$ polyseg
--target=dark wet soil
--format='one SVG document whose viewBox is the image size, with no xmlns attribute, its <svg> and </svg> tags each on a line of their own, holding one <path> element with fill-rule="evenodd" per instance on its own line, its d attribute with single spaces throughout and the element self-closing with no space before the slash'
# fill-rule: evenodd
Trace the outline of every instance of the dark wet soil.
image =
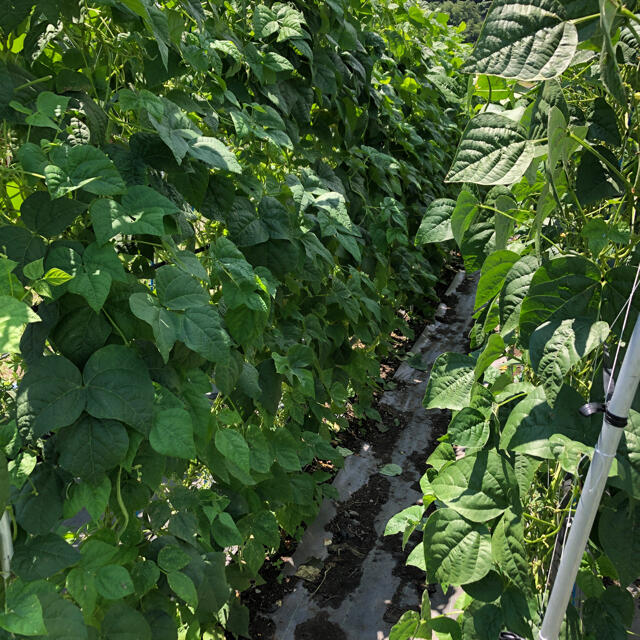
<svg viewBox="0 0 640 640">
<path fill-rule="evenodd" d="M 340 505 L 340 511 L 325 529 L 333 533 L 333 542 L 328 550 L 330 556 L 325 560 L 323 574 L 317 585 L 309 585 L 310 590 L 314 591 L 314 600 L 322 606 L 339 607 L 345 596 L 355 591 L 360 583 L 363 560 L 375 545 L 377 538 L 374 527 L 374 521 L 379 512 L 380 506 L 386 502 L 389 494 L 389 481 L 384 476 L 374 475 L 368 483 Z"/>
<path fill-rule="evenodd" d="M 328 614 L 325 612 L 321 612 L 311 619 L 301 624 L 296 628 L 295 635 L 295 640 L 347 640 L 347 637 L 342 629 L 337 625 L 328 620 Z"/>
</svg>

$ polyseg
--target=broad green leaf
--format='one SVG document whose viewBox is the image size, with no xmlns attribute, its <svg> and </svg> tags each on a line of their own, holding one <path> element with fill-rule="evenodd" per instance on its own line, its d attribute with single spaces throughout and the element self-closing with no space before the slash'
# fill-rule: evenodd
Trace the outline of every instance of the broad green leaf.
<svg viewBox="0 0 640 640">
<path fill-rule="evenodd" d="M 531 118 L 529 129 L 531 139 L 537 139 L 547 137 L 551 138 L 552 132 L 549 128 L 550 119 L 561 121 L 564 128 L 569 120 L 569 109 L 560 82 L 555 79 L 544 81 L 539 87 Z M 560 111 L 561 119 L 557 113 L 554 117 L 550 115 L 554 108 Z"/>
<path fill-rule="evenodd" d="M 581 232 L 582 236 L 587 239 L 589 249 L 595 257 L 611 243 L 619 245 L 624 245 L 628 243 L 630 238 L 630 233 L 629 229 L 624 223 L 620 224 L 614 224 L 613 221 L 606 221 L 600 218 L 595 218 L 588 221 L 584 226 Z"/>
<path fill-rule="evenodd" d="M 233 519 L 228 513 L 222 512 L 217 516 L 212 525 L 212 534 L 215 541 L 222 547 L 227 547 L 242 544 L 243 537 Z"/>
<path fill-rule="evenodd" d="M 0 251 L 10 260 L 18 264 L 13 273 L 20 277 L 23 266 L 44 257 L 46 251 L 44 243 L 40 237 L 32 233 L 26 228 L 15 225 L 4 225 L 0 227 Z M 20 288 L 11 294 L 15 295 L 23 289 Z"/>
<path fill-rule="evenodd" d="M 142 292 L 132 294 L 129 299 L 129 305 L 134 315 L 147 323 L 152 327 L 157 347 L 165 363 L 168 362 L 170 352 L 179 336 L 181 317 L 177 314 L 163 307 L 155 296 Z"/>
<path fill-rule="evenodd" d="M 99 312 L 107 298 L 113 281 L 125 281 L 124 269 L 112 245 L 100 246 L 96 243 L 91 243 L 85 250 L 82 256 L 82 267 L 78 263 L 77 254 L 72 255 L 71 263 L 69 271 L 73 276 L 68 285 L 68 290 L 85 298 L 94 311 Z"/>
<path fill-rule="evenodd" d="M 124 110 L 137 110 L 144 109 L 157 118 L 161 118 L 164 113 L 164 104 L 161 98 L 147 90 L 143 89 L 135 93 L 128 89 L 121 89 L 118 94 L 118 101 Z"/>
<path fill-rule="evenodd" d="M 97 537 L 90 537 L 82 543 L 80 549 L 82 557 L 81 566 L 87 569 L 95 570 L 108 564 L 112 564 L 118 553 L 117 547 L 102 540 Z"/>
<path fill-rule="evenodd" d="M 487 525 L 468 522 L 452 509 L 439 508 L 427 520 L 424 533 L 424 550 L 429 582 L 459 585 L 477 581 L 484 577 L 491 568 L 491 539 Z"/>
<path fill-rule="evenodd" d="M 37 594 L 42 606 L 44 622 L 47 629 L 46 638 L 53 640 L 88 640 L 88 630 L 85 624 L 82 613 L 79 608 L 56 592 L 43 592 Z"/>
<path fill-rule="evenodd" d="M 0 453 L 0 509 L 4 512 L 9 501 L 11 486 L 9 485 L 14 485 L 19 488 L 21 487 L 34 469 L 36 460 L 34 456 L 25 452 L 19 460 L 20 464 L 16 465 L 17 460 L 12 460 L 10 464 L 15 465 L 12 470 L 7 463 L 7 459 L 3 453 Z"/>
<path fill-rule="evenodd" d="M 21 219 L 29 229 L 47 238 L 51 238 L 61 234 L 86 210 L 86 205 L 70 198 L 53 200 L 46 191 L 36 191 L 26 198 L 21 205 Z"/>
<path fill-rule="evenodd" d="M 493 251 L 495 244 L 495 214 L 491 211 L 480 208 L 470 220 L 468 225 L 463 234 L 459 246 L 464 260 L 465 270 L 470 273 L 482 268 L 483 264 Z"/>
<path fill-rule="evenodd" d="M 298 454 L 299 443 L 287 429 L 282 427 L 277 429 L 273 435 L 273 445 L 275 450 L 276 460 L 281 467 L 287 471 L 295 472 L 301 470 L 301 463 Z"/>
<path fill-rule="evenodd" d="M 265 5 L 259 3 L 253 10 L 252 22 L 255 34 L 259 39 L 264 39 L 278 31 L 279 25 L 275 12 Z"/>
<path fill-rule="evenodd" d="M 479 356 L 476 363 L 474 371 L 474 377 L 476 381 L 480 379 L 485 371 L 497 360 L 502 357 L 505 351 L 505 344 L 503 338 L 498 334 L 491 334 L 484 349 Z"/>
<path fill-rule="evenodd" d="M 53 286 L 59 286 L 69 281 L 73 276 L 60 269 L 56 268 L 49 269 L 44 275 L 43 279 L 49 284 Z"/>
<path fill-rule="evenodd" d="M 199 136 L 200 131 L 196 126 L 180 108 L 169 100 L 163 100 L 165 114 L 160 118 L 156 118 L 150 114 L 148 116 L 149 120 L 166 146 L 171 150 L 177 164 L 180 165 L 189 150 L 189 143 Z"/>
<path fill-rule="evenodd" d="M 539 266 L 538 260 L 532 255 L 526 255 L 519 259 L 506 274 L 504 284 L 501 291 L 499 303 L 500 321 L 503 337 L 514 329 L 518 327 L 522 302 L 526 296 L 532 279 Z"/>
<path fill-rule="evenodd" d="M 467 182 L 484 185 L 509 185 L 519 180 L 524 174 L 535 154 L 535 147 L 532 141 L 528 140 L 523 127 L 504 115 L 492 113 L 484 113 L 474 117 L 466 127 L 458 148 L 451 168 L 446 178 L 447 182 Z"/>
<path fill-rule="evenodd" d="M 437 498 L 469 520 L 476 522 L 485 522 L 499 515 L 510 505 L 517 493 L 517 485 L 511 465 L 493 449 L 475 454 L 469 454 L 442 469 L 430 484 Z"/>
<path fill-rule="evenodd" d="M 50 157 L 51 163 L 44 167 L 44 173 L 48 189 L 53 199 L 60 198 L 66 194 L 81 188 L 93 194 L 106 196 L 124 193 L 125 185 L 115 166 L 105 154 L 96 147 L 89 145 L 79 145 L 73 147 L 63 146 L 55 148 Z"/>
<path fill-rule="evenodd" d="M 259 375 L 258 371 L 254 366 L 247 362 L 243 363 L 242 371 L 237 382 L 237 391 L 255 400 L 260 400 L 261 396 L 261 389 L 259 383 Z"/>
<path fill-rule="evenodd" d="M 460 626 L 457 620 L 451 618 L 446 615 L 432 617 L 427 626 L 435 633 L 435 637 L 438 640 L 462 640 L 462 634 Z"/>
<path fill-rule="evenodd" d="M 628 265 L 609 269 L 604 276 L 605 284 L 603 289 L 601 313 L 604 320 L 612 324 L 617 317 L 619 321 L 612 325 L 611 330 L 620 336 L 622 324 L 617 316 L 629 299 L 631 299 L 631 317 L 635 314 L 640 313 L 640 297 L 631 294 L 636 276 L 636 267 Z M 633 328 L 633 323 L 628 321 L 622 340 L 629 340 Z"/>
<path fill-rule="evenodd" d="M 126 568 L 122 566 L 114 564 L 108 564 L 98 569 L 96 574 L 95 585 L 97 592 L 103 597 L 108 600 L 117 600 L 128 596 L 134 593 L 134 586 L 130 575 Z"/>
<path fill-rule="evenodd" d="M 162 305 L 172 310 L 184 310 L 192 307 L 198 308 L 208 303 L 210 299 L 209 295 L 203 288 L 195 278 L 181 270 L 177 267 L 172 265 L 167 265 L 160 268 L 156 271 L 156 284 L 158 297 Z"/>
<path fill-rule="evenodd" d="M 570 369 L 579 363 L 593 350 L 605 342 L 609 332 L 608 324 L 602 321 L 594 322 L 588 319 L 579 318 L 560 321 L 546 322 L 532 333 L 529 344 L 531 362 L 542 383 L 549 404 L 553 407 L 559 392 Z"/>
<path fill-rule="evenodd" d="M 31 581 L 50 577 L 62 570 L 75 564 L 80 561 L 80 553 L 70 544 L 56 534 L 50 533 L 46 535 L 37 536 L 16 548 L 11 564 L 12 571 L 22 579 L 26 581 Z"/>
<path fill-rule="evenodd" d="M 472 386 L 474 381 L 474 370 L 475 362 L 473 358 L 465 355 L 454 353 L 447 353 L 439 356 L 433 366 L 423 401 L 423 405 L 428 409 L 434 408 L 458 410 L 468 405 Z"/>
<path fill-rule="evenodd" d="M 118 602 L 110 608 L 106 613 L 102 623 L 102 634 L 109 640 L 152 640 L 152 634 L 149 625 L 142 614 L 136 610 L 123 603 Z"/>
<path fill-rule="evenodd" d="M 193 423 L 190 415 L 186 410 L 179 408 L 170 408 L 156 412 L 149 436 L 149 440 L 154 450 L 161 454 L 186 459 L 193 459 L 197 456 L 193 436 Z"/>
<path fill-rule="evenodd" d="M 492 640 L 499 637 L 500 631 L 504 626 L 504 615 L 500 607 L 494 604 L 482 604 L 479 602 L 472 602 L 470 607 L 465 610 L 462 619 L 462 631 L 465 638 L 473 638 L 479 640 Z"/>
<path fill-rule="evenodd" d="M 95 588 L 95 578 L 94 573 L 80 567 L 77 567 L 70 570 L 66 578 L 65 586 L 67 591 L 82 609 L 85 614 L 91 614 L 95 608 L 97 597 L 97 592 Z"/>
<path fill-rule="evenodd" d="M 431 454 L 427 460 L 427 464 L 431 466 L 439 472 L 443 467 L 456 460 L 456 456 L 455 451 L 449 442 L 444 441 L 439 444 Z M 431 490 L 430 484 L 429 489 Z"/>
<path fill-rule="evenodd" d="M 617 467 L 617 474 L 613 477 L 609 479 L 610 484 L 623 489 L 636 500 L 640 499 L 640 414 L 632 409 L 629 414 L 629 422 L 623 433 L 616 457 Z"/>
<path fill-rule="evenodd" d="M 614 47 L 611 35 L 615 20 L 618 14 L 618 5 L 610 0 L 599 0 L 600 18 L 600 25 L 602 36 L 602 42 L 600 54 L 600 78 L 604 86 L 607 90 L 623 108 L 627 108 L 627 98 L 625 89 L 619 67 L 615 48 Z"/>
<path fill-rule="evenodd" d="M 188 604 L 194 608 L 198 606 L 198 597 L 195 585 L 189 576 L 179 571 L 175 571 L 168 573 L 167 578 L 170 587 L 174 593 Z"/>
<path fill-rule="evenodd" d="M 216 385 L 224 395 L 230 395 L 233 391 L 238 380 L 243 370 L 243 356 L 237 351 L 232 349 L 230 356 L 227 360 L 216 363 L 214 373 L 214 381 Z"/>
<path fill-rule="evenodd" d="M 71 518 L 84 508 L 85 508 L 94 521 L 98 520 L 105 512 L 111 492 L 111 483 L 108 477 L 104 476 L 96 485 L 89 482 L 81 482 L 72 486 L 70 490 L 70 494 L 64 505 L 64 515 Z"/>
<path fill-rule="evenodd" d="M 626 586 L 634 581 L 640 570 L 640 541 L 636 535 L 629 536 L 629 532 L 637 531 L 640 524 L 640 510 L 628 500 L 615 505 L 607 505 L 602 509 L 599 518 L 599 537 L 605 552 L 616 568 L 622 586 Z"/>
<path fill-rule="evenodd" d="M 33 143 L 27 142 L 21 146 L 16 155 L 24 170 L 30 173 L 43 177 L 44 170 L 48 163 L 48 161 L 40 146 Z"/>
<path fill-rule="evenodd" d="M 556 172 L 556 167 L 561 158 L 566 145 L 567 137 L 568 133 L 567 128 L 567 121 L 565 116 L 558 107 L 552 106 L 549 112 L 548 127 L 547 159 L 546 170 L 552 177 Z"/>
<path fill-rule="evenodd" d="M 13 272 L 18 264 L 16 261 L 10 260 L 4 257 L 0 256 L 0 294 L 14 297 L 16 293 L 23 291 L 22 285 Z"/>
<path fill-rule="evenodd" d="M 451 224 L 452 234 L 458 246 L 461 246 L 464 234 L 468 228 L 478 211 L 478 201 L 474 194 L 465 187 L 459 193 L 451 218 Z"/>
<path fill-rule="evenodd" d="M 32 281 L 36 280 L 42 277 L 44 273 L 44 262 L 43 258 L 39 258 L 39 259 L 24 265 L 23 269 L 23 273 L 25 277 Z"/>
<path fill-rule="evenodd" d="M 467 69 L 474 72 L 527 81 L 538 81 L 556 77 L 563 73 L 572 61 L 578 42 L 578 34 L 575 25 L 569 21 L 563 4 L 557 0 L 496 0 L 491 6 L 477 43 L 466 65 Z"/>
<path fill-rule="evenodd" d="M 507 509 L 493 531 L 491 543 L 493 559 L 503 574 L 514 584 L 524 592 L 528 591 L 531 583 L 529 558 L 527 554 L 524 539 L 524 528 L 521 516 L 516 515 L 511 509 Z"/>
<path fill-rule="evenodd" d="M 41 318 L 26 304 L 10 296 L 0 295 L 0 351 L 6 353 L 19 353 L 20 349 L 20 341 L 26 324 L 33 322 L 40 322 Z"/>
<path fill-rule="evenodd" d="M 178 335 L 185 345 L 208 360 L 215 363 L 228 360 L 230 356 L 231 339 L 223 327 L 221 318 L 218 311 L 214 306 L 208 304 L 203 306 L 187 308 L 182 317 Z"/>
<path fill-rule="evenodd" d="M 587 121 L 588 127 L 587 138 L 590 140 L 598 140 L 607 143 L 616 147 L 620 145 L 621 141 L 617 118 L 615 111 L 607 102 L 603 97 L 596 97 L 592 105 Z"/>
<path fill-rule="evenodd" d="M 128 188 L 120 203 L 110 199 L 98 199 L 93 202 L 90 208 L 90 212 L 94 230 L 98 242 L 103 244 L 116 235 L 135 235 L 140 234 L 160 236 L 164 234 L 164 217 L 179 211 L 176 205 L 153 189 L 142 185 L 136 185 Z"/>
<path fill-rule="evenodd" d="M 28 636 L 42 635 L 48 633 L 44 624 L 42 607 L 37 595 L 29 590 L 23 582 L 18 579 L 7 584 L 5 599 L 5 609 L 0 615 L 0 627 L 10 633 Z"/>
<path fill-rule="evenodd" d="M 521 498 L 527 495 L 531 488 L 534 486 L 533 481 L 536 473 L 543 461 L 521 453 L 516 453 L 514 463 L 514 471 L 517 481 Z"/>
<path fill-rule="evenodd" d="M 412 640 L 425 639 L 430 640 L 434 635 L 428 620 L 423 620 L 418 612 L 414 611 L 406 611 L 394 625 L 389 634 L 389 640 Z"/>
<path fill-rule="evenodd" d="M 447 431 L 451 443 L 464 447 L 468 450 L 482 449 L 488 440 L 490 433 L 490 424 L 489 420 L 483 413 L 476 409 L 469 407 L 465 407 L 455 415 L 450 424 Z"/>
<path fill-rule="evenodd" d="M 379 473 L 386 476 L 397 476 L 401 475 L 403 471 L 401 466 L 391 463 L 383 465 L 380 469 Z"/>
<path fill-rule="evenodd" d="M 86 392 L 82 385 L 82 377 L 77 368 L 68 360 L 60 356 L 50 356 L 40 359 L 32 364 L 20 382 L 16 399 L 17 419 L 19 426 L 30 430 L 36 438 L 48 432 L 73 423 L 84 410 L 86 402 Z"/>
<path fill-rule="evenodd" d="M 162 570 L 169 572 L 178 571 L 184 568 L 191 560 L 190 556 L 179 547 L 175 545 L 167 545 L 161 549 L 158 555 L 158 564 Z"/>
<path fill-rule="evenodd" d="M 442 242 L 453 239 L 453 233 L 451 227 L 451 217 L 456 205 L 456 201 L 446 198 L 439 198 L 430 203 L 425 212 L 421 223 L 416 235 L 415 244 L 419 245 L 437 242 Z"/>
<path fill-rule="evenodd" d="M 549 440 L 552 452 L 555 458 L 559 463 L 563 470 L 570 474 L 575 475 L 578 473 L 578 468 L 583 459 L 593 457 L 593 447 L 575 441 L 562 434 L 553 434 Z"/>
<path fill-rule="evenodd" d="M 126 428 L 121 423 L 114 420 L 102 420 L 85 414 L 75 424 L 60 431 L 57 436 L 56 445 L 59 452 L 59 464 L 64 469 L 88 482 L 96 482 L 100 480 L 103 474 L 119 465 L 125 458 L 129 444 L 129 439 Z"/>
<path fill-rule="evenodd" d="M 336 231 L 330 231 L 332 225 L 330 223 L 337 225 L 338 230 L 342 230 L 355 236 L 360 236 L 360 232 L 351 220 L 348 214 L 345 198 L 342 194 L 335 192 L 329 192 L 321 195 L 316 198 L 314 205 L 327 215 L 325 221 L 319 217 L 321 227 L 325 228 L 326 234 L 323 230 L 323 235 L 333 235 Z"/>
<path fill-rule="evenodd" d="M 595 316 L 600 295 L 600 270 L 594 263 L 580 256 L 564 256 L 545 262 L 534 274 L 526 297 L 523 301 L 520 314 L 520 332 L 523 339 L 528 340 L 533 332 L 546 321 L 559 321 L 570 318 Z"/>
<path fill-rule="evenodd" d="M 256 514 L 250 521 L 250 527 L 251 535 L 254 535 L 257 541 L 269 548 L 276 549 L 279 547 L 281 539 L 280 531 L 277 519 L 271 511 L 263 510 Z"/>
<path fill-rule="evenodd" d="M 424 508 L 420 505 L 413 505 L 413 506 L 406 508 L 392 517 L 385 526 L 384 535 L 395 535 L 398 533 L 403 533 L 407 527 L 418 524 L 422 519 L 424 512 Z"/>
<path fill-rule="evenodd" d="M 232 151 L 216 138 L 200 136 L 194 139 L 189 145 L 187 153 L 211 167 L 221 169 L 238 174 L 242 174 L 242 169 L 235 156 Z"/>
<path fill-rule="evenodd" d="M 29 477 L 29 481 L 24 484 L 19 493 L 12 498 L 12 502 L 16 519 L 19 525 L 26 531 L 33 534 L 47 534 L 58 525 L 63 513 L 62 497 L 64 493 L 61 480 L 57 472 L 48 464 L 40 462 Z"/>
<path fill-rule="evenodd" d="M 554 434 L 562 434 L 573 440 L 592 446 L 595 444 L 599 430 L 598 418 L 585 419 L 577 411 L 584 403 L 584 399 L 572 388 L 565 384 L 557 395 L 555 407 L 548 405 L 543 387 L 538 387 L 517 404 L 510 413 L 500 438 L 500 448 L 523 453 L 545 459 L 554 459 L 550 437 Z"/>
<path fill-rule="evenodd" d="M 462 589 L 473 598 L 480 601 L 489 603 L 494 602 L 500 597 L 504 589 L 504 582 L 496 571 L 492 570 L 484 577 L 478 581 L 462 585 Z"/>
<path fill-rule="evenodd" d="M 102 308 L 108 296 L 112 282 L 112 278 L 109 273 L 99 268 L 90 270 L 82 268 L 74 272 L 72 280 L 69 283 L 69 291 L 85 298 L 90 306 L 95 312 L 99 312 Z"/>
<path fill-rule="evenodd" d="M 87 410 L 93 417 L 118 420 L 131 426 L 142 433 L 148 433 L 152 416 L 153 388 L 147 367 L 131 348 L 117 345 L 109 345 L 98 350 L 89 359 L 84 369 L 83 374 L 87 395 Z"/>
<path fill-rule="evenodd" d="M 585 150 L 582 154 L 576 177 L 576 191 L 581 205 L 585 206 L 600 202 L 604 200 L 620 196 L 624 190 L 624 184 L 612 170 L 610 166 L 617 167 L 618 161 L 615 155 L 606 147 L 599 145 L 594 147 L 601 157 L 608 160 L 608 164 L 590 152 Z"/>
<path fill-rule="evenodd" d="M 225 458 L 231 461 L 241 469 L 248 473 L 250 470 L 250 453 L 249 448 L 243 436 L 239 432 L 232 429 L 223 429 L 216 432 L 215 439 L 215 446 Z"/>
<path fill-rule="evenodd" d="M 99 315 L 86 305 L 82 304 L 73 308 L 67 313 L 63 313 L 50 336 L 50 340 L 60 352 L 78 366 L 82 366 L 94 351 L 103 346 L 112 331 L 112 327 L 103 315 Z"/>
<path fill-rule="evenodd" d="M 154 587 L 160 578 L 160 570 L 153 560 L 139 558 L 134 564 L 130 574 L 134 584 L 136 595 L 141 597 Z"/>
<path fill-rule="evenodd" d="M 506 276 L 515 263 L 520 259 L 520 256 L 514 252 L 506 250 L 492 252 L 484 262 L 481 269 L 480 279 L 477 286 L 475 302 L 475 309 L 477 310 L 492 300 L 502 289 L 505 283 Z"/>
</svg>

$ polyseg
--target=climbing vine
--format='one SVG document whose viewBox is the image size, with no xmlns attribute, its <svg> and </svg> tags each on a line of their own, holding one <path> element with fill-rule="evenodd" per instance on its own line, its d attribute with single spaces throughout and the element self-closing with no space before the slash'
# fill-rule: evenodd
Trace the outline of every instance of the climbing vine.
<svg viewBox="0 0 640 640">
<path fill-rule="evenodd" d="M 469 355 L 445 353 L 435 362 L 424 400 L 425 407 L 452 410 L 448 431 L 430 458 L 421 484 L 425 505 L 410 507 L 392 520 L 387 532 L 422 530 L 422 540 L 408 561 L 426 570 L 429 582 L 462 586 L 464 594 L 457 603 L 458 618 L 430 620 L 428 597 L 420 612 L 407 612 L 392 632 L 391 638 L 430 638 L 433 629 L 443 637 L 495 640 L 503 629 L 531 639 L 537 638 L 566 533 L 603 418 L 597 414 L 584 418 L 578 410 L 587 402 L 605 402 L 609 388 L 605 375 L 623 353 L 638 312 L 638 208 L 640 129 L 638 118 L 640 19 L 632 7 L 608 0 L 578 3 L 552 0 L 494 1 L 479 38 L 463 67 L 471 74 L 467 105 L 471 116 L 446 180 L 464 184 L 457 199 L 436 199 L 424 217 L 417 239 L 426 243 L 454 239 L 470 272 L 480 271 Z M 640 576 L 640 555 L 633 532 L 638 528 L 640 407 L 636 401 L 576 580 L 581 594 L 570 603 L 562 632 L 562 638 L 626 638 L 635 611 L 627 586 Z"/>
<path fill-rule="evenodd" d="M 429 310 L 446 253 L 439 246 L 416 247 L 412 241 L 428 203 L 450 193 L 443 181 L 458 136 L 464 81 L 458 73 L 462 37 L 441 14 L 383 2 L 267 2 L 179 0 L 9 0 L 0 11 L 0 286 L 3 418 L 0 427 L 0 504 L 12 530 L 0 528 L 3 553 L 15 549 L 1 586 L 0 636 L 125 640 L 218 638 L 247 635 L 248 613 L 239 596 L 257 581 L 265 558 L 279 548 L 283 533 L 296 537 L 332 490 L 326 468 L 343 460 L 334 443 L 348 403 L 358 417 L 377 417 L 370 400 L 389 332 L 401 324 L 398 307 Z"/>
</svg>

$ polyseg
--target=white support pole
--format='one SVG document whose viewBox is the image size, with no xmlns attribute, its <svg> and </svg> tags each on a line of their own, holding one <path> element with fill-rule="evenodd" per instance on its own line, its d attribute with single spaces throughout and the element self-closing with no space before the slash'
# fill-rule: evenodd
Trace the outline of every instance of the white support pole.
<svg viewBox="0 0 640 640">
<path fill-rule="evenodd" d="M 0 564 L 1 570 L 0 574 L 6 581 L 10 576 L 10 567 L 13 554 L 13 544 L 11 530 L 10 519 L 8 510 L 6 510 L 0 519 Z"/>
<path fill-rule="evenodd" d="M 604 489 L 612 462 L 617 450 L 626 419 L 640 381 L 640 317 L 639 315 L 619 373 L 613 395 L 607 406 L 602 428 L 576 512 L 571 525 L 570 530 L 539 635 L 539 640 L 557 640 L 573 588 L 575 580 Z M 618 422 L 616 418 L 624 419 L 618 425 L 612 424 Z"/>
</svg>

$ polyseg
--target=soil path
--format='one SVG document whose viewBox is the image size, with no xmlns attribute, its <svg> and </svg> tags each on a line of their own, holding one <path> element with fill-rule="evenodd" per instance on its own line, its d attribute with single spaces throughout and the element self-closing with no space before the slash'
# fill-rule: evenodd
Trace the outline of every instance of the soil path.
<svg viewBox="0 0 640 640">
<path fill-rule="evenodd" d="M 384 392 L 379 405 L 385 424 L 393 434 L 381 445 L 364 445 L 360 453 L 348 457 L 333 483 L 341 496 L 338 502 L 325 501 L 318 517 L 307 531 L 285 570 L 285 575 L 297 575 L 295 588 L 282 599 L 280 606 L 265 619 L 261 638 L 277 640 L 387 640 L 390 629 L 404 611 L 418 607 L 425 584 L 422 570 L 405 566 L 407 555 L 416 541 L 412 540 L 402 551 L 400 536 L 383 537 L 385 525 L 394 514 L 422 499 L 418 481 L 425 470 L 425 461 L 448 424 L 448 416 L 439 411 L 424 411 L 422 402 L 430 368 L 437 356 L 444 351 L 465 352 L 474 302 L 476 280 L 461 273 L 454 278 L 432 323 L 424 331 L 410 351 L 420 355 L 419 369 L 402 363 L 392 379 L 397 388 Z M 455 594 L 439 594 L 429 586 L 435 614 L 452 609 Z M 387 476 L 379 472 L 388 463 L 398 464 L 403 470 L 400 476 Z"/>
</svg>

